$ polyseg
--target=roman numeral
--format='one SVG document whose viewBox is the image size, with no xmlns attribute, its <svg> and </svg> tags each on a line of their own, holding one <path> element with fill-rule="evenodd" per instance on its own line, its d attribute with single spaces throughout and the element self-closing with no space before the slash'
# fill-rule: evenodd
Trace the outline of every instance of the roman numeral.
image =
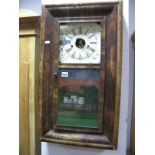
<svg viewBox="0 0 155 155">
<path fill-rule="evenodd" d="M 85 33 L 86 35 L 88 33 L 89 29 L 90 28 L 88 28 Z"/>
<path fill-rule="evenodd" d="M 74 50 L 74 54 L 73 52 L 72 56 L 74 59 L 75 57 L 76 52 Z"/>
<path fill-rule="evenodd" d="M 87 51 L 86 54 L 88 58 L 91 54 Z"/>
<path fill-rule="evenodd" d="M 90 44 L 97 44 L 97 42 L 90 42 Z"/>
<path fill-rule="evenodd" d="M 72 49 L 73 48 L 70 48 L 66 49 L 66 52 L 69 53 Z"/>
<path fill-rule="evenodd" d="M 79 34 L 82 34 L 82 27 L 80 25 L 79 30 Z"/>
<path fill-rule="evenodd" d="M 93 34 L 88 37 L 89 39 L 93 37 L 94 36 L 96 35 L 94 34 Z"/>
<path fill-rule="evenodd" d="M 79 60 L 83 59 L 82 58 L 81 54 L 79 54 Z"/>
<path fill-rule="evenodd" d="M 73 34 L 76 35 L 75 31 L 76 30 L 72 29 Z"/>
<path fill-rule="evenodd" d="M 86 47 L 91 51 L 94 52 L 95 50 L 95 49 L 89 46 L 90 47 Z"/>
</svg>

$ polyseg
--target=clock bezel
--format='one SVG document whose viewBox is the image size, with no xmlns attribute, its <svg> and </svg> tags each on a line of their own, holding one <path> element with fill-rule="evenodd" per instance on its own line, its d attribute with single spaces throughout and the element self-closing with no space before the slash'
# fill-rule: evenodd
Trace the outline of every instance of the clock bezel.
<svg viewBox="0 0 155 155">
<path fill-rule="evenodd" d="M 102 59 L 103 56 L 105 56 L 105 48 L 104 44 L 105 40 L 105 27 L 106 25 L 104 24 L 106 19 L 104 18 L 106 17 L 97 16 L 93 16 L 93 18 L 87 17 L 78 17 L 78 21 L 77 22 L 77 18 L 73 17 L 59 18 L 57 18 L 57 20 L 60 28 L 60 24 L 75 23 L 100 23 L 100 27 L 102 32 L 101 33 L 101 46 L 100 55 L 101 53 L 100 58 L 100 62 L 99 64 L 87 63 L 61 63 L 60 64 L 59 59 L 57 63 L 58 63 L 58 67 L 63 68 L 100 68 L 100 67 L 102 64 L 104 60 L 104 58 Z M 59 35 L 60 37 L 60 33 L 59 31 Z M 60 58 L 56 58 L 58 59 Z M 60 29 L 59 30 L 60 32 Z"/>
<path fill-rule="evenodd" d="M 71 18 L 69 22 L 68 19 L 67 20 L 68 22 L 62 21 L 64 22 L 60 21 L 59 22 L 59 27 L 64 24 L 66 24 L 79 23 L 77 24 L 84 23 L 84 24 L 91 23 L 89 24 L 94 23 L 99 24 L 100 36 L 99 34 L 100 39 L 99 37 L 99 43 L 98 43 L 100 47 L 99 47 L 98 51 L 99 49 L 99 59 L 96 59 L 100 62 L 85 62 L 83 61 L 87 61 L 87 59 L 83 59 L 81 60 L 83 62 L 80 62 L 80 60 L 74 59 L 72 61 L 74 62 L 68 62 L 70 63 L 64 62 L 60 62 L 59 60 L 59 64 L 61 65 L 65 64 L 63 65 L 81 65 L 79 64 L 83 65 L 87 65 L 92 64 L 92 65 L 94 64 L 99 65 L 101 62 L 101 58 L 102 46 L 101 48 L 102 44 L 101 45 L 102 39 L 101 41 L 102 36 L 101 29 L 103 29 L 103 23 L 101 23 L 105 20 L 104 19 L 100 20 L 99 19 L 93 20 L 80 18 L 78 21 L 73 19 L 73 21 Z M 79 35 L 75 36 L 75 39 L 77 36 Z M 86 37 L 86 35 L 83 36 Z M 76 62 L 73 61 L 78 61 Z M 90 61 L 89 59 L 88 61 Z M 60 33 L 61 35 L 61 32 Z"/>
</svg>

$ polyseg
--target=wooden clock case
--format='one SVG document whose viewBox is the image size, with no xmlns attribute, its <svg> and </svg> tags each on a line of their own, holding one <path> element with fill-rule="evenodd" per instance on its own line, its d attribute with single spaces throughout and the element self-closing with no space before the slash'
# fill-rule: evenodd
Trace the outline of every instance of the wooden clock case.
<svg viewBox="0 0 155 155">
<path fill-rule="evenodd" d="M 120 103 L 121 77 L 121 61 L 122 53 L 121 55 L 122 35 L 122 2 L 115 2 L 105 3 L 79 4 L 57 5 L 45 5 L 42 7 L 41 30 L 41 50 L 40 73 L 39 106 L 40 132 L 40 137 L 41 141 L 59 143 L 71 145 L 75 145 L 108 149 L 116 149 L 118 140 L 119 115 Z M 92 65 L 81 65 L 77 67 L 82 68 L 94 68 L 99 67 L 103 71 L 100 86 L 101 84 L 103 89 L 104 89 L 102 97 L 103 106 L 101 110 L 101 115 L 102 125 L 100 129 L 100 132 L 96 132 L 91 129 L 69 128 L 60 128 L 57 132 L 55 125 L 55 116 L 57 108 L 58 89 L 57 88 L 57 76 L 58 68 L 67 67 L 76 68 L 77 66 L 73 64 L 68 65 L 60 65 L 58 59 L 59 48 L 60 34 L 59 27 L 61 23 L 79 22 L 83 22 L 87 21 L 94 22 L 101 22 L 101 50 L 102 60 L 100 66 Z"/>
</svg>

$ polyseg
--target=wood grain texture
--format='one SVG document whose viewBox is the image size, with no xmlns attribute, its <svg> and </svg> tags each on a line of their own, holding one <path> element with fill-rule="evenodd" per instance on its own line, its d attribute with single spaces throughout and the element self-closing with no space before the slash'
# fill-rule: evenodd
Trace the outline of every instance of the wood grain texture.
<svg viewBox="0 0 155 155">
<path fill-rule="evenodd" d="M 115 107 L 114 124 L 113 139 L 113 143 L 115 147 L 115 150 L 118 146 L 118 140 L 119 124 L 120 108 L 121 89 L 121 84 L 122 68 L 122 32 L 123 28 L 122 19 L 123 14 L 122 13 L 122 3 L 119 3 L 118 6 L 117 17 L 118 15 L 117 24 L 117 66 L 116 71 L 117 69 L 116 80 L 116 92 L 115 97 L 116 95 L 115 102 Z"/>
<path fill-rule="evenodd" d="M 42 25 L 42 37 L 41 41 L 42 47 L 42 58 L 40 63 L 41 65 L 41 72 L 40 103 L 40 119 L 42 124 L 41 129 L 41 140 L 46 141 L 67 144 L 73 144 L 77 145 L 95 147 L 102 148 L 117 149 L 117 148 L 119 121 L 120 96 L 121 80 L 121 48 L 122 44 L 121 39 L 122 7 L 121 1 L 116 3 L 88 4 L 83 4 L 79 5 L 71 4 L 67 5 L 43 6 Z M 103 126 L 101 137 L 105 137 L 110 141 L 107 145 L 104 141 L 101 145 L 94 137 L 94 142 L 89 141 L 86 135 L 84 136 L 82 142 L 80 137 L 78 137 L 78 141 L 75 142 L 74 139 L 70 140 L 70 132 L 65 132 L 66 136 L 65 139 L 62 139 L 61 132 L 58 132 L 58 137 L 53 134 L 48 134 L 50 130 L 54 130 L 55 114 L 57 110 L 58 88 L 59 82 L 58 84 L 57 73 L 58 67 L 62 68 L 63 67 L 68 68 L 76 66 L 67 64 L 62 66 L 58 64 L 59 28 L 59 24 L 62 22 L 79 22 L 79 21 L 83 22 L 90 21 L 95 22 L 93 21 L 100 22 L 102 26 L 102 54 L 101 52 L 102 60 L 100 66 L 94 65 L 77 65 L 76 68 L 97 68 L 101 70 L 100 79 L 99 77 L 100 84 L 99 88 L 101 93 L 100 96 L 100 101 L 104 107 L 99 108 L 102 114 L 101 118 Z M 68 81 L 59 81 L 62 85 L 68 82 L 68 85 L 73 85 Z M 48 39 L 52 44 L 45 45 L 44 42 Z M 88 133 L 91 138 L 92 134 Z M 71 130 L 74 132 L 75 130 Z"/>
<path fill-rule="evenodd" d="M 29 92 L 28 85 L 29 81 L 28 74 L 29 70 L 28 66 L 27 61 L 21 60 L 19 66 L 20 67 L 19 70 L 20 74 L 19 75 L 19 80 L 20 78 L 19 84 L 20 88 L 19 89 L 20 95 L 19 93 L 20 97 L 19 103 L 20 101 L 19 108 L 19 112 L 20 110 L 19 117 L 19 129 L 20 127 L 19 134 L 19 140 L 20 144 L 19 146 L 20 150 L 19 151 L 20 155 L 25 155 L 29 154 L 30 147 L 29 144 L 29 112 Z M 22 44 L 23 41 L 20 40 L 20 44 Z"/>
<path fill-rule="evenodd" d="M 45 41 L 49 41 L 51 43 L 53 42 L 52 38 L 54 31 L 53 26 L 52 28 L 53 23 L 51 22 L 52 20 L 48 12 L 43 8 L 44 16 L 46 18 L 42 18 L 41 22 L 44 26 L 42 28 L 42 32 L 41 32 L 43 37 L 41 39 L 41 44 L 42 48 L 41 53 L 41 62 L 40 64 L 41 68 L 40 73 L 41 79 L 39 80 L 43 82 L 40 82 L 40 95 L 43 97 L 40 97 L 41 101 L 40 105 L 41 117 L 40 116 L 42 126 L 41 133 L 44 133 L 48 131 L 52 126 L 53 119 L 53 115 L 51 115 L 52 111 L 52 100 L 50 100 L 54 97 L 52 95 L 53 89 L 54 89 L 52 84 L 53 78 L 54 78 L 52 74 L 53 68 L 53 58 L 54 56 L 52 50 L 53 52 L 53 47 L 49 44 L 47 44 L 46 46 Z M 45 29 L 45 27 L 48 27 L 48 29 Z"/>
<path fill-rule="evenodd" d="M 113 9 L 113 10 L 107 19 L 107 27 L 106 46 L 106 73 L 105 92 L 105 96 L 104 119 L 104 132 L 109 138 L 112 142 L 113 135 L 114 125 L 115 104 L 116 82 L 116 75 L 117 57 L 117 9 L 116 5 Z"/>
<path fill-rule="evenodd" d="M 20 26 L 19 51 L 20 73 L 20 97 L 20 101 L 19 105 L 20 109 L 19 113 L 20 117 L 20 129 L 19 127 L 20 135 L 20 155 L 39 155 L 40 153 L 40 145 L 38 133 L 38 125 L 37 116 L 38 118 L 36 111 L 37 111 L 38 97 L 37 88 L 38 90 L 38 75 L 39 69 L 38 64 L 39 48 L 38 31 L 39 27 L 38 25 L 39 17 L 35 17 L 33 22 L 32 18 L 30 23 L 26 23 L 30 21 L 25 17 L 21 19 L 20 20 Z"/>
</svg>

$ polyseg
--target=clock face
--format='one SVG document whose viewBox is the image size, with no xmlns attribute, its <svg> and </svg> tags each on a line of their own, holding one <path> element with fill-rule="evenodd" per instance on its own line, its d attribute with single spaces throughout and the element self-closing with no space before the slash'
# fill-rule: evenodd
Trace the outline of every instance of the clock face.
<svg viewBox="0 0 155 155">
<path fill-rule="evenodd" d="M 66 63 L 73 64 L 98 64 L 100 63 L 101 55 L 101 30 L 100 24 L 96 23 L 70 23 L 68 24 L 61 24 L 60 27 L 60 43 L 59 62 L 61 63 L 68 64 Z"/>
</svg>

